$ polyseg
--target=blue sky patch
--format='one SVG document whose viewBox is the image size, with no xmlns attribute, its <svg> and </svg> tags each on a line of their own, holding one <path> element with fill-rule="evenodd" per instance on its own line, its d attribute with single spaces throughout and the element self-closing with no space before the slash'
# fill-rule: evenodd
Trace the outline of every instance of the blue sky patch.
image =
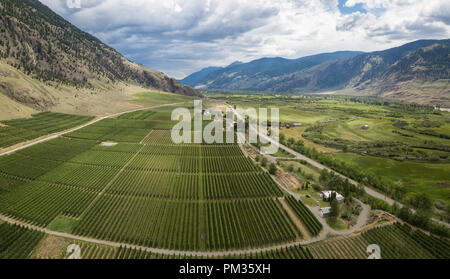
<svg viewBox="0 0 450 279">
<path fill-rule="evenodd" d="M 363 4 L 359 3 L 353 6 L 354 7 L 349 7 L 345 6 L 345 3 L 348 1 L 346 0 L 339 0 L 338 7 L 342 14 L 350 14 L 356 12 L 366 13 L 366 11 L 363 7 Z"/>
</svg>

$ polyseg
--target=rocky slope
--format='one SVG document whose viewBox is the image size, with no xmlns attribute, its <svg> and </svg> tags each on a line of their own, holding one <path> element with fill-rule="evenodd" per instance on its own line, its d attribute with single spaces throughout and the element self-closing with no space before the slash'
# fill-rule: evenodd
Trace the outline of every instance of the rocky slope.
<svg viewBox="0 0 450 279">
<path fill-rule="evenodd" d="M 80 30 L 56 14 L 47 7 L 36 0 L 1 0 L 0 6 L 0 92 L 20 103 L 39 109 L 46 109 L 52 106 L 58 100 L 57 96 L 47 96 L 37 88 L 41 85 L 56 88 L 68 87 L 93 91 L 104 90 L 110 90 L 120 84 L 138 85 L 147 88 L 151 88 L 163 91 L 192 96 L 200 96 L 198 92 L 190 87 L 182 85 L 174 79 L 168 77 L 164 74 L 129 61 L 119 53 L 96 38 Z M 22 84 L 18 86 L 17 82 L 25 82 L 16 78 L 17 73 L 13 74 L 10 69 L 5 70 L 6 66 L 11 66 L 32 79 L 32 84 Z"/>
<path fill-rule="evenodd" d="M 373 95 L 394 98 L 414 102 L 450 106 L 450 40 L 419 40 L 402 46 L 377 52 L 361 53 L 347 57 L 309 63 L 304 59 L 298 59 L 298 64 L 292 64 L 290 69 L 286 70 L 285 62 L 280 58 L 280 63 L 266 64 L 270 70 L 249 74 L 242 69 L 264 59 L 254 61 L 235 67 L 230 67 L 212 72 L 192 86 L 205 89 L 240 90 L 303 93 L 310 93 L 330 91 L 337 91 L 337 93 L 362 95 Z"/>
</svg>

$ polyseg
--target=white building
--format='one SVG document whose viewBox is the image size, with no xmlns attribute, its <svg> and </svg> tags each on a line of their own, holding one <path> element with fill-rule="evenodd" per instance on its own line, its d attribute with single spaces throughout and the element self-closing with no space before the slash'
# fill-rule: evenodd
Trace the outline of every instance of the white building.
<svg viewBox="0 0 450 279">
<path fill-rule="evenodd" d="M 338 203 L 342 203 L 344 201 L 344 197 L 340 194 L 334 191 L 329 190 L 327 191 L 323 191 L 319 194 L 321 198 L 325 201 L 329 201 L 331 197 L 332 193 L 336 193 L 336 201 L 337 199 Z"/>
<path fill-rule="evenodd" d="M 299 127 L 303 126 L 302 123 L 293 123 L 293 127 Z"/>
<path fill-rule="evenodd" d="M 325 208 L 320 208 L 319 211 L 322 217 L 328 217 L 331 211 L 331 207 L 323 207 Z"/>
</svg>

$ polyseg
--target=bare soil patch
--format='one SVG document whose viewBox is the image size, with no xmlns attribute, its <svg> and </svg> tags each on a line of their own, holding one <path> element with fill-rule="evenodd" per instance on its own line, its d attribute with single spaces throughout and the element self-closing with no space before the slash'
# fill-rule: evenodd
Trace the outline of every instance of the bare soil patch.
<svg viewBox="0 0 450 279">
<path fill-rule="evenodd" d="M 110 147 L 117 145 L 119 143 L 113 142 L 103 142 L 102 141 L 101 146 L 105 146 Z"/>
<path fill-rule="evenodd" d="M 45 236 L 36 247 L 32 253 L 31 258 L 42 259 L 59 259 L 64 258 L 66 253 L 66 249 L 70 243 L 64 238 L 56 236 L 50 235 Z"/>
<path fill-rule="evenodd" d="M 301 187 L 301 185 L 295 176 L 281 168 L 278 167 L 277 173 L 275 176 L 275 178 L 278 182 L 286 187 L 291 190 L 298 189 L 302 188 Z"/>
</svg>

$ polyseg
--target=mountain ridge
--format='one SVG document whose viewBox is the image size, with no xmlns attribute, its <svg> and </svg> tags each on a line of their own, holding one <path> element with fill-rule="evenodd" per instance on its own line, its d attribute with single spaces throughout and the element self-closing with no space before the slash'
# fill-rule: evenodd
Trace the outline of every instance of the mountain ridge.
<svg viewBox="0 0 450 279">
<path fill-rule="evenodd" d="M 449 60 L 450 54 L 449 50 L 450 40 L 419 40 L 396 47 L 380 51 L 359 53 L 348 57 L 333 60 L 329 59 L 320 63 L 314 63 L 299 65 L 293 65 L 289 72 L 284 65 L 269 71 L 254 73 L 250 76 L 244 71 L 236 71 L 236 67 L 225 69 L 210 73 L 200 83 L 190 85 L 202 89 L 261 91 L 287 93 L 308 93 L 331 92 L 359 95 L 372 95 L 422 103 L 450 106 L 449 94 L 450 64 Z M 245 65 L 250 65 L 256 61 L 271 61 L 264 58 L 249 62 Z M 308 57 L 317 57 L 322 54 L 317 55 Z M 270 63 L 266 63 L 269 68 Z M 241 68 L 246 66 L 241 64 Z"/>
<path fill-rule="evenodd" d="M 143 88 L 154 89 L 189 96 L 202 96 L 199 92 L 192 88 L 181 84 L 176 80 L 167 76 L 163 73 L 131 62 L 111 47 L 105 44 L 95 37 L 77 28 L 37 0 L 26 0 L 22 1 L 2 0 L 0 7 L 0 64 L 4 65 L 0 74 L 0 92 L 12 99 L 20 103 L 38 110 L 45 110 L 55 105 L 58 101 L 58 93 L 46 94 L 27 83 L 19 84 L 18 80 L 12 78 L 16 73 L 6 66 L 10 66 L 27 75 L 40 87 L 81 89 L 94 93 L 104 90 L 121 90 L 125 86 L 139 86 Z M 23 98 L 24 87 L 32 98 Z"/>
</svg>

